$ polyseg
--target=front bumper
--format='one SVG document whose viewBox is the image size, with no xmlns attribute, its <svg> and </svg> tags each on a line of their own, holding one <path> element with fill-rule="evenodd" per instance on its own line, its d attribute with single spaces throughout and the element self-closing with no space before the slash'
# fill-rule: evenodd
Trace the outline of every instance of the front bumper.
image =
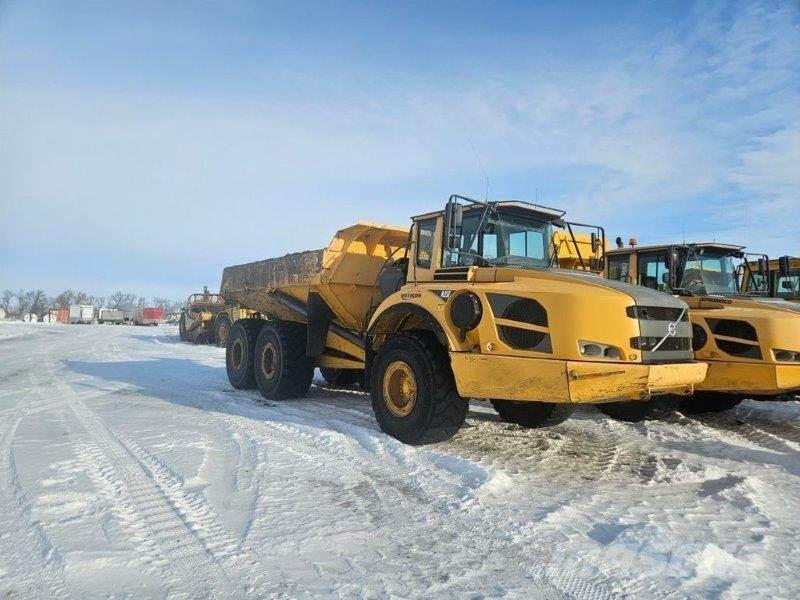
<svg viewBox="0 0 800 600">
<path fill-rule="evenodd" d="M 709 368 L 706 380 L 696 386 L 698 390 L 735 393 L 771 395 L 800 390 L 800 364 L 745 363 L 741 362 L 708 361 Z"/>
<path fill-rule="evenodd" d="M 471 353 L 451 352 L 451 363 L 459 393 L 465 397 L 569 403 L 599 403 L 623 399 L 642 400 L 658 394 L 691 394 L 697 384 L 703 381 L 708 366 L 701 362 L 651 365 L 635 363 L 588 362 L 514 357 Z"/>
</svg>

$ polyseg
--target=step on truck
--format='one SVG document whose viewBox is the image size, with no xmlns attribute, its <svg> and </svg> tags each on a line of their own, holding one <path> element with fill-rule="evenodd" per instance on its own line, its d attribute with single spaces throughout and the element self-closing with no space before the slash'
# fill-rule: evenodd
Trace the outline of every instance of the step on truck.
<svg viewBox="0 0 800 600">
<path fill-rule="evenodd" d="M 380 428 L 405 443 L 417 444 L 441 441 L 453 436 L 464 422 L 470 398 L 490 400 L 502 419 L 530 428 L 564 420 L 575 404 L 629 401 L 643 403 L 660 394 L 691 394 L 705 376 L 706 365 L 693 360 L 686 304 L 680 299 L 653 290 L 603 279 L 592 273 L 556 269 L 550 243 L 554 228 L 571 228 L 559 210 L 517 201 L 483 202 L 453 195 L 442 210 L 413 217 L 410 229 L 361 222 L 336 233 L 328 248 L 224 268 L 220 292 L 227 303 L 252 310 L 252 315 L 233 324 L 226 348 L 226 369 L 231 384 L 238 389 L 257 387 L 265 399 L 276 400 L 303 397 L 310 388 L 315 367 L 362 371 Z M 660 340 L 679 339 L 677 345 L 661 348 Z"/>
<path fill-rule="evenodd" d="M 190 294 L 181 312 L 178 323 L 180 340 L 198 344 L 211 344 L 217 342 L 218 316 L 225 311 L 225 303 L 221 295 L 209 292 L 206 285 L 202 293 Z"/>
<path fill-rule="evenodd" d="M 699 243 L 638 246 L 633 239 L 627 248 L 618 237 L 617 248 L 606 253 L 605 275 L 612 280 L 634 283 L 647 288 L 679 295 L 689 306 L 692 331 L 692 346 L 696 359 L 709 363 L 708 373 L 704 381 L 698 384 L 694 396 L 681 401 L 681 410 L 685 412 L 716 412 L 733 408 L 745 398 L 772 399 L 793 399 L 800 388 L 800 305 L 770 296 L 767 279 L 769 259 L 761 254 L 761 260 L 749 260 L 743 246 L 715 243 Z M 741 279 L 753 282 L 753 289 L 743 294 L 740 290 Z M 676 345 L 677 341 L 669 340 L 667 344 Z"/>
</svg>

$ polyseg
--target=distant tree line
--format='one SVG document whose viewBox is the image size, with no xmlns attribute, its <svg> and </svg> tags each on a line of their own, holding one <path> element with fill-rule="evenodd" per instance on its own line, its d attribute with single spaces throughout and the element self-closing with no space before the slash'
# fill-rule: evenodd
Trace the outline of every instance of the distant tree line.
<svg viewBox="0 0 800 600">
<path fill-rule="evenodd" d="M 137 294 L 118 291 L 108 297 L 96 296 L 79 291 L 68 289 L 55 296 L 49 296 L 42 290 L 20 290 L 16 292 L 5 288 L 0 295 L 0 306 L 5 312 L 6 318 L 15 318 L 22 319 L 26 314 L 34 313 L 40 320 L 52 309 L 67 307 L 74 304 L 93 305 L 96 309 L 103 308 L 110 308 L 131 311 L 137 308 L 150 307 L 158 307 L 164 309 L 165 314 L 178 313 L 183 306 L 184 301 L 175 301 L 159 297 L 153 297 L 149 301 L 144 297 Z"/>
</svg>

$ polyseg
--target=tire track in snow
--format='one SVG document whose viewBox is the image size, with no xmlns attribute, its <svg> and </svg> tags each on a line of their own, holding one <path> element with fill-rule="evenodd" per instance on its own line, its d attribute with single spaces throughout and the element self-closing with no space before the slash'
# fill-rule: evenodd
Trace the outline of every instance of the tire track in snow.
<svg viewBox="0 0 800 600">
<path fill-rule="evenodd" d="M 800 452 L 800 443 L 779 436 L 757 426 L 757 421 L 744 420 L 733 414 L 720 413 L 707 415 L 695 415 L 687 416 L 682 414 L 678 416 L 677 423 L 689 423 L 712 432 L 716 435 L 736 445 L 742 445 L 742 441 L 749 446 L 784 454 L 790 454 Z"/>
<path fill-rule="evenodd" d="M 0 556 L 4 556 L 9 571 L 8 580 L 0 580 L 0 592 L 4 597 L 23 596 L 46 598 L 67 598 L 62 560 L 52 546 L 41 525 L 31 519 L 29 504 L 20 484 L 14 456 L 13 443 L 19 424 L 32 409 L 51 404 L 47 401 L 27 402 L 19 400 L 12 413 L 0 419 L 0 510 L 5 527 L 0 526 Z M 33 371 L 29 375 L 29 381 L 33 382 Z"/>
<path fill-rule="evenodd" d="M 220 417 L 259 446 L 260 461 L 266 460 L 265 445 L 277 452 L 289 453 L 321 473 L 349 473 L 370 491 L 350 489 L 360 510 L 374 518 L 376 527 L 392 522 L 392 530 L 388 535 L 398 552 L 424 551 L 430 573 L 454 572 L 448 584 L 439 588 L 443 594 L 453 593 L 449 588 L 460 580 L 467 582 L 461 589 L 467 589 L 475 574 L 462 564 L 463 560 L 480 569 L 486 556 L 493 556 L 501 548 L 505 553 L 512 542 L 493 535 L 492 525 L 487 523 L 465 523 L 461 517 L 467 515 L 466 508 L 475 499 L 470 496 L 486 481 L 484 475 L 465 485 L 460 476 L 449 469 L 485 472 L 481 467 L 465 461 L 426 450 L 408 448 L 380 433 L 348 423 L 339 422 L 340 430 L 315 431 L 313 426 L 283 422 L 245 419 L 220 413 Z M 527 579 L 536 581 L 539 594 L 553 595 L 572 594 L 579 590 L 589 590 L 598 599 L 611 594 L 605 586 L 588 584 L 584 581 L 555 581 L 534 564 L 529 565 L 519 562 L 512 567 L 528 573 Z M 270 521 L 257 518 L 260 511 L 269 507 L 261 503 L 248 532 L 247 547 L 270 538 Z M 414 536 L 414 550 L 410 548 L 411 538 L 405 537 L 408 529 L 415 530 L 420 527 L 433 533 L 430 540 Z M 453 543 L 468 550 L 470 558 L 462 555 L 456 568 L 450 557 Z M 291 408 L 282 403 L 278 409 L 285 413 L 298 413 L 307 419 L 309 415 L 301 408 Z M 545 561 L 549 553 L 543 548 L 537 548 L 538 560 Z M 454 495 L 460 498 L 456 503 L 448 499 Z M 525 553 L 528 557 L 532 548 L 528 544 Z M 453 486 L 462 490 L 453 495 Z M 378 470 L 370 465 L 380 462 Z M 467 570 L 458 575 L 460 568 Z"/>
<path fill-rule="evenodd" d="M 234 582 L 242 578 L 231 576 L 228 571 L 236 568 L 231 564 L 225 565 L 222 557 L 218 558 L 212 549 L 218 546 L 214 544 L 209 547 L 198 532 L 201 528 L 201 521 L 194 518 L 194 506 L 184 500 L 176 490 L 177 484 L 164 475 L 163 469 L 155 467 L 152 461 L 119 438 L 90 410 L 68 385 L 59 382 L 58 388 L 68 399 L 68 404 L 72 412 L 98 448 L 111 464 L 117 481 L 124 482 L 124 491 L 141 520 L 149 538 L 153 540 L 166 560 L 169 570 L 175 572 L 192 597 L 230 597 L 244 592 L 240 584 Z"/>
</svg>

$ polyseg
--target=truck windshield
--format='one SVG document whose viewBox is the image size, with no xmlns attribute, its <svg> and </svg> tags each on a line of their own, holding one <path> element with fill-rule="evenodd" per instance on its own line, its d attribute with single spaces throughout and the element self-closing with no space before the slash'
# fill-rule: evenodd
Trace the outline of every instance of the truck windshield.
<svg viewBox="0 0 800 600">
<path fill-rule="evenodd" d="M 445 266 L 467 266 L 488 264 L 529 268 L 550 266 L 549 240 L 552 234 L 552 225 L 533 211 L 515 208 L 499 208 L 488 211 L 484 218 L 484 211 L 475 209 L 465 212 L 457 249 L 448 249 L 445 253 Z"/>
<path fill-rule="evenodd" d="M 686 259 L 679 287 L 697 295 L 707 294 L 720 295 L 733 295 L 738 293 L 738 283 L 736 261 L 732 255 L 721 250 L 719 251 L 704 249 L 690 250 Z"/>
</svg>

